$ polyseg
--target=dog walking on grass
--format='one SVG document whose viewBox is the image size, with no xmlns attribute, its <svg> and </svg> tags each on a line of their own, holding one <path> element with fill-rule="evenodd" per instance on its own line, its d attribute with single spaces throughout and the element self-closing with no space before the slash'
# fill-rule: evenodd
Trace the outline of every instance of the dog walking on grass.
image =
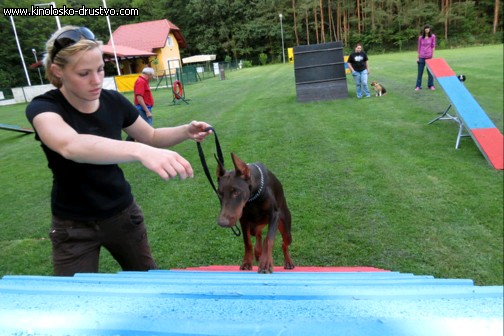
<svg viewBox="0 0 504 336">
<path fill-rule="evenodd" d="M 275 175 L 261 163 L 246 164 L 232 152 L 231 154 L 235 170 L 226 171 L 222 163 L 218 161 L 217 173 L 218 183 L 218 193 L 221 203 L 221 210 L 217 223 L 222 227 L 234 227 L 239 219 L 242 228 L 245 250 L 244 258 L 239 270 L 252 270 L 254 256 L 259 263 L 258 273 L 273 273 L 273 249 L 277 229 L 281 233 L 283 241 L 282 247 L 284 258 L 284 269 L 294 269 L 295 265 L 289 253 L 288 248 L 292 241 L 291 232 L 291 215 L 286 202 L 282 185 Z M 267 237 L 262 241 L 262 229 L 267 226 Z M 252 249 L 251 236 L 255 236 L 255 245 Z"/>
</svg>

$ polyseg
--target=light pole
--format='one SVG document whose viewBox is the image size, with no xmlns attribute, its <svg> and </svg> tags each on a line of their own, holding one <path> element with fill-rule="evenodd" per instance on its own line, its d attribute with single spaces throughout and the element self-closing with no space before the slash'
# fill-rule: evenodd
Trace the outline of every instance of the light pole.
<svg viewBox="0 0 504 336">
<path fill-rule="evenodd" d="M 26 78 L 29 86 L 32 86 L 31 83 L 26 66 L 22 52 L 17 34 L 15 23 L 13 17 L 14 16 L 10 16 L 10 20 L 12 25 L 15 37 L 16 42 L 20 56 L 21 61 L 23 66 Z"/>
<path fill-rule="evenodd" d="M 20 56 L 21 62 L 23 66 L 27 81 L 29 86 L 31 86 L 31 83 L 23 56 L 20 45 L 13 16 L 10 16 L 10 19 L 13 29 L 16 42 Z M 49 5 L 55 8 L 56 8 L 56 6 L 55 2 L 50 2 L 52 3 L 35 4 L 35 6 L 42 6 Z M 61 27 L 60 22 L 58 16 L 55 16 L 57 25 L 59 30 Z"/>
<path fill-rule="evenodd" d="M 118 61 L 117 54 L 114 41 L 112 32 L 111 27 L 109 16 L 106 16 L 106 18 L 108 26 L 111 42 L 114 54 L 114 56 L 116 64 L 117 72 L 119 76 L 121 75 L 120 66 L 119 62 Z M 102 0 L 105 10 L 107 7 L 106 0 Z"/>
<path fill-rule="evenodd" d="M 285 63 L 285 56 L 284 39 L 283 26 L 282 22 L 283 16 L 280 12 L 279 16 L 280 20 L 281 31 L 282 47 L 282 51 L 283 63 Z"/>
<path fill-rule="evenodd" d="M 40 69 L 40 66 L 37 65 L 37 67 L 41 84 L 42 85 L 44 84 L 43 81 Z M 35 63 L 38 63 L 38 57 L 37 59 L 36 49 L 32 48 L 32 52 L 34 56 L 35 60 Z"/>
</svg>

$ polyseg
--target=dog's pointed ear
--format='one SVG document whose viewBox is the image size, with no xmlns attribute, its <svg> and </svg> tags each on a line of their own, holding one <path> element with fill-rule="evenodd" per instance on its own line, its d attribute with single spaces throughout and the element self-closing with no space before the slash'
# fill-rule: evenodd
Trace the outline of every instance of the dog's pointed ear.
<svg viewBox="0 0 504 336">
<path fill-rule="evenodd" d="M 238 156 L 233 153 L 231 153 L 232 160 L 235 167 L 236 172 L 237 176 L 243 176 L 244 179 L 249 179 L 250 177 L 250 170 L 247 164 L 241 160 Z"/>
<path fill-rule="evenodd" d="M 218 178 L 223 176 L 224 175 L 226 171 L 225 170 L 224 164 L 220 161 L 216 155 L 214 153 L 214 156 L 218 164 L 217 167 L 216 173 Z"/>
</svg>

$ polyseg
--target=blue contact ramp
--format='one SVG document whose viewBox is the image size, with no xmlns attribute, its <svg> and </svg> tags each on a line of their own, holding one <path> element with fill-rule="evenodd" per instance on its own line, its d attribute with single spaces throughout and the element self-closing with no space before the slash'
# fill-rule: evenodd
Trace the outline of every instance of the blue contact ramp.
<svg viewBox="0 0 504 336">
<path fill-rule="evenodd" d="M 458 149 L 460 138 L 465 135 L 463 133 L 464 127 L 467 131 L 469 136 L 471 136 L 483 155 L 487 160 L 496 170 L 504 170 L 504 136 L 494 124 L 466 87 L 461 82 L 443 58 L 434 58 L 426 61 L 429 70 L 437 80 L 451 102 L 451 104 L 445 112 L 439 117 L 429 123 L 442 119 L 451 119 L 459 123 L 459 130 L 456 145 Z M 458 114 L 454 117 L 448 113 L 449 109 L 453 106 Z"/>
<path fill-rule="evenodd" d="M 122 272 L 115 274 L 78 274 L 73 277 L 29 276 L 5 276 L 0 281 L 0 335 L 235 335 L 401 335 L 424 335 L 433 336 L 468 335 L 503 336 L 503 286 L 475 286 L 470 279 L 445 279 L 394 272 L 277 272 L 269 275 L 244 272 L 170 270 L 172 271 Z"/>
</svg>

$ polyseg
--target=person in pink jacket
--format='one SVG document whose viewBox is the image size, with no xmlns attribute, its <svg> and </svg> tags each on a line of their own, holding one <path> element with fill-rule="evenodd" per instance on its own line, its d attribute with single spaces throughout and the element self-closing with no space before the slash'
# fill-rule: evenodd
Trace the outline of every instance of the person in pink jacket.
<svg viewBox="0 0 504 336">
<path fill-rule="evenodd" d="M 417 60 L 418 68 L 418 73 L 415 90 L 418 91 L 422 89 L 422 78 L 425 66 L 426 59 L 430 59 L 434 56 L 434 52 L 436 45 L 436 36 L 432 33 L 431 28 L 427 23 L 423 28 L 420 35 L 418 39 L 418 56 Z M 428 76 L 428 88 L 431 90 L 435 90 L 432 74 L 427 70 Z"/>
</svg>

